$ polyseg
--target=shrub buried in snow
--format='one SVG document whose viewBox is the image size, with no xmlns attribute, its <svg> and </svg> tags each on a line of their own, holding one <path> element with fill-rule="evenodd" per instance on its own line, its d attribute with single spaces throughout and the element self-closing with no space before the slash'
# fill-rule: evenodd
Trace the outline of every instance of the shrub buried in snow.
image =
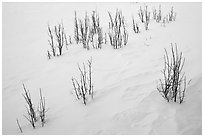
<svg viewBox="0 0 204 137">
<path fill-rule="evenodd" d="M 122 46 L 127 44 L 128 40 L 128 33 L 126 29 L 124 16 L 122 15 L 122 11 L 120 10 L 121 11 L 116 10 L 115 18 L 113 20 L 113 18 L 110 12 L 108 12 L 110 20 L 109 25 L 109 31 L 108 36 L 109 34 L 110 43 L 113 47 L 115 49 L 121 48 Z"/>
<path fill-rule="evenodd" d="M 84 63 L 83 64 L 83 70 L 78 64 L 78 68 L 80 72 L 80 79 L 79 81 L 76 79 L 72 77 L 72 82 L 75 94 L 78 100 L 81 99 L 82 99 L 82 100 L 85 106 L 87 103 L 87 95 L 90 95 L 92 98 L 93 100 L 93 91 L 92 74 L 92 57 L 89 61 L 88 59 L 88 67 L 87 69 Z"/>
<path fill-rule="evenodd" d="M 29 121 L 33 128 L 37 127 L 36 126 L 35 124 L 37 121 L 37 113 L 35 111 L 33 103 L 31 99 L 31 97 L 29 92 L 25 87 L 23 83 L 23 87 L 25 92 L 23 95 L 24 99 L 25 99 L 28 106 L 29 107 L 26 107 L 28 115 L 28 117 L 24 115 L 25 118 Z M 42 93 L 40 88 L 40 100 L 38 108 L 39 116 L 42 124 L 42 128 L 44 126 L 45 122 L 45 116 L 46 116 L 45 114 L 47 111 L 45 107 L 45 97 L 42 96 Z M 19 127 L 19 129 L 23 130 L 20 127 L 19 122 L 18 124 L 18 120 L 17 119 L 17 123 Z"/>
<path fill-rule="evenodd" d="M 25 99 L 28 106 L 29 107 L 26 107 L 28 115 L 30 116 L 28 117 L 27 118 L 24 114 L 24 116 L 31 124 L 34 129 L 35 127 L 35 123 L 37 120 L 36 114 L 33 103 L 32 102 L 31 97 L 29 92 L 25 87 L 23 83 L 24 92 L 25 92 L 23 95 L 24 99 Z"/>
<path fill-rule="evenodd" d="M 85 17 L 84 19 L 78 19 L 77 21 L 76 12 L 75 13 L 75 25 L 74 29 L 75 35 L 75 40 L 77 44 L 81 42 L 83 44 L 83 48 L 87 49 L 88 51 L 90 48 L 90 44 L 92 44 L 92 47 L 96 49 L 101 48 L 102 48 L 103 38 L 102 27 L 100 27 L 100 25 L 99 16 L 96 11 L 92 11 L 94 12 L 91 14 L 91 21 L 88 16 L 86 12 Z"/>
<path fill-rule="evenodd" d="M 42 125 L 42 127 L 43 127 L 45 123 L 45 119 L 46 115 L 45 115 L 47 111 L 45 107 L 45 97 L 42 96 L 42 93 L 40 88 L 40 101 L 38 109 L 39 114 Z"/>
<path fill-rule="evenodd" d="M 175 49 L 171 43 L 171 50 L 172 56 L 169 56 L 165 48 L 164 61 L 164 68 L 162 72 L 163 74 L 164 79 L 162 81 L 160 78 L 160 83 L 158 88 L 157 88 L 158 90 L 161 94 L 168 102 L 172 100 L 175 102 L 179 101 L 180 105 L 183 101 L 185 96 L 186 88 L 186 77 L 184 72 L 182 72 L 185 61 L 185 58 L 183 58 L 183 54 L 182 52 L 178 53 L 177 45 L 175 43 Z"/>
</svg>

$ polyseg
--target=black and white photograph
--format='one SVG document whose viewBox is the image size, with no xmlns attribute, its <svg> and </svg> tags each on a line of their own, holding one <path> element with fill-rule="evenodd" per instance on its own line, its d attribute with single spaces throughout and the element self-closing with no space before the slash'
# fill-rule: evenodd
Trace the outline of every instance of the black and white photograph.
<svg viewBox="0 0 204 137">
<path fill-rule="evenodd" d="M 2 135 L 202 135 L 202 2 L 144 2 L 140 1 L 114 2 L 44 2 L 4 2 L 2 4 Z"/>
</svg>

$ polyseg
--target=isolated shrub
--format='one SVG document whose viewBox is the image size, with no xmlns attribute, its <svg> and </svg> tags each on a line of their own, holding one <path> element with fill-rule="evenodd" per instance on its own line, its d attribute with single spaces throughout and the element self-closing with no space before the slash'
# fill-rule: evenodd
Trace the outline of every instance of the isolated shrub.
<svg viewBox="0 0 204 137">
<path fill-rule="evenodd" d="M 31 97 L 29 92 L 25 87 L 23 83 L 24 92 L 26 93 L 22 94 L 23 96 L 26 101 L 28 107 L 26 107 L 28 115 L 28 117 L 24 115 L 25 118 L 29 121 L 33 128 L 35 128 L 35 123 L 37 120 L 36 114 L 33 103 L 32 102 Z"/>
<path fill-rule="evenodd" d="M 59 24 L 57 25 L 59 26 L 55 26 L 55 32 L 57 43 L 57 47 L 59 51 L 59 55 L 62 55 L 62 49 L 64 45 L 65 41 L 65 37 L 64 39 L 65 35 L 63 23 Z"/>
<path fill-rule="evenodd" d="M 25 118 L 29 121 L 33 128 L 37 127 L 36 126 L 36 123 L 39 117 L 42 125 L 42 127 L 43 127 L 45 123 L 46 112 L 47 112 L 45 105 L 45 97 L 42 96 L 41 88 L 40 91 L 40 103 L 39 101 L 37 112 L 39 113 L 36 113 L 33 103 L 31 99 L 31 97 L 29 92 L 25 87 L 23 83 L 24 92 L 26 92 L 23 95 L 23 96 L 26 101 L 28 107 L 26 107 L 27 111 L 28 117 L 24 115 Z M 17 123 L 18 125 L 20 130 L 22 130 L 18 121 L 17 119 Z"/>
<path fill-rule="evenodd" d="M 48 35 L 50 39 L 48 41 L 49 45 L 50 45 L 53 56 L 56 56 L 56 49 L 54 45 L 54 40 L 53 33 L 49 25 L 48 26 Z"/>
<path fill-rule="evenodd" d="M 45 97 L 42 96 L 42 93 L 40 88 L 40 100 L 38 110 L 41 122 L 42 126 L 43 127 L 45 123 L 45 119 L 46 115 L 45 115 L 47 111 L 45 105 Z"/>
<path fill-rule="evenodd" d="M 83 62 L 83 70 L 78 64 L 78 68 L 80 72 L 80 80 L 78 80 L 72 77 L 72 82 L 75 94 L 78 100 L 81 99 L 82 99 L 82 100 L 85 106 L 87 103 L 87 99 L 89 94 L 92 98 L 93 100 L 93 91 L 92 74 L 92 58 L 89 60 L 88 61 L 87 67 L 88 66 L 87 68 Z"/>
<path fill-rule="evenodd" d="M 110 18 L 109 27 L 109 31 L 108 36 L 109 34 L 110 43 L 114 48 L 115 49 L 121 48 L 122 46 L 127 44 L 128 40 L 128 33 L 125 26 L 126 26 L 124 16 L 122 15 L 122 11 L 120 10 L 121 11 L 116 10 L 116 12 L 114 20 L 113 19 L 113 18 L 110 12 L 108 12 Z"/>
<path fill-rule="evenodd" d="M 161 94 L 168 102 L 172 100 L 172 101 L 182 103 L 184 99 L 186 90 L 186 77 L 184 72 L 182 72 L 185 61 L 185 58 L 183 58 L 183 55 L 181 51 L 179 54 L 176 43 L 174 48 L 172 44 L 171 45 L 171 56 L 169 56 L 165 48 L 164 61 L 164 68 L 162 72 L 163 74 L 164 80 L 160 79 L 160 82 L 158 88 L 157 88 L 158 90 Z"/>
</svg>

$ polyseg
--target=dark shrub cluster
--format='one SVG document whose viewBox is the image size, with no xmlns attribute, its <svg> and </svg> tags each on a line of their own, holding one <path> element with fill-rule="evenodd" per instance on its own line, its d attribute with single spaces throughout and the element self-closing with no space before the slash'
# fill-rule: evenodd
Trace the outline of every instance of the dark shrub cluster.
<svg viewBox="0 0 204 137">
<path fill-rule="evenodd" d="M 121 48 L 123 46 L 127 44 L 128 40 L 128 33 L 126 27 L 124 16 L 122 15 L 122 11 L 120 10 L 116 10 L 116 12 L 115 16 L 112 16 L 110 12 L 108 12 L 110 18 L 109 25 L 109 31 L 108 36 L 109 34 L 110 43 L 113 47 L 115 49 Z"/>
<path fill-rule="evenodd" d="M 80 78 L 78 81 L 77 79 L 72 77 L 72 82 L 75 94 L 77 99 L 82 99 L 82 100 L 85 106 L 87 103 L 88 96 L 91 96 L 93 100 L 93 90 L 92 73 L 92 57 L 89 61 L 88 59 L 88 62 L 86 66 L 83 62 L 83 67 L 80 67 L 78 64 L 78 68 L 80 73 Z"/>
<path fill-rule="evenodd" d="M 49 60 L 53 55 L 53 57 L 62 55 L 62 50 L 65 44 L 67 49 L 69 48 L 67 48 L 68 44 L 67 35 L 65 33 L 63 23 L 61 23 L 59 24 L 55 26 L 54 26 L 53 30 L 48 24 L 48 34 L 49 38 L 48 42 L 51 48 L 51 54 L 50 51 L 47 51 L 47 56 Z M 58 55 L 57 52 L 57 48 L 58 50 Z"/>
<path fill-rule="evenodd" d="M 160 79 L 160 83 L 157 89 L 161 94 L 168 102 L 172 100 L 172 101 L 182 103 L 184 99 L 186 90 L 186 78 L 185 74 L 182 70 L 185 62 L 185 59 L 182 52 L 178 52 L 177 46 L 176 43 L 174 48 L 172 44 L 171 47 L 171 54 L 170 56 L 165 48 L 164 61 L 164 68 L 162 71 L 163 75 L 163 79 Z"/>
<path fill-rule="evenodd" d="M 42 96 L 41 88 L 40 91 L 40 101 L 38 105 L 38 110 L 35 109 L 33 102 L 31 98 L 31 96 L 29 92 L 24 85 L 23 83 L 24 93 L 25 94 L 22 94 L 25 100 L 27 105 L 26 109 L 27 111 L 27 115 L 29 116 L 24 115 L 24 116 L 29 122 L 34 129 L 35 129 L 36 125 L 37 120 L 38 122 L 38 117 L 39 117 L 42 125 L 43 127 L 45 123 L 46 113 L 47 111 L 45 105 L 45 97 Z M 22 128 L 21 128 L 18 120 L 17 119 L 17 123 L 20 130 L 22 133 Z"/>
<path fill-rule="evenodd" d="M 84 48 L 88 50 L 89 50 L 91 45 L 92 45 L 92 48 L 97 49 L 102 48 L 103 40 L 103 36 L 102 27 L 100 27 L 100 21 L 98 13 L 95 11 L 93 11 L 91 15 L 91 20 L 89 17 L 86 12 L 85 17 L 84 19 L 77 19 L 76 15 L 76 11 L 75 14 L 75 24 L 74 28 L 75 36 L 75 40 L 77 44 L 82 43 Z"/>
</svg>

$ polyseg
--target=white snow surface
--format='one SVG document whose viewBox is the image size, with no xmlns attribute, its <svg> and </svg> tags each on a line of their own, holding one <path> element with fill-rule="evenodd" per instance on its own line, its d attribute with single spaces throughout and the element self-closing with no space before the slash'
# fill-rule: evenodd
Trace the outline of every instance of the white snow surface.
<svg viewBox="0 0 204 137">
<path fill-rule="evenodd" d="M 201 15 L 202 7 L 201 3 L 3 3 L 2 23 L 3 23 L 2 69 L 2 130 L 3 134 L 100 134 L 202 134 L 202 28 L 202 19 Z M 86 10 L 89 15 L 94 10 L 98 10 L 103 31 L 107 31 L 109 17 L 108 16 L 108 11 L 114 14 L 117 8 L 122 10 L 126 20 L 129 34 L 129 40 L 127 45 L 120 49 L 114 50 L 109 43 L 103 44 L 102 49 L 92 49 L 88 51 L 82 48 L 82 45 L 73 44 L 68 46 L 68 51 L 64 47 L 63 55 L 47 60 L 46 53 L 50 48 L 48 44 L 47 25 L 53 26 L 63 21 L 66 33 L 73 38 L 74 28 L 74 10 L 77 10 L 77 16 L 81 18 L 84 17 Z M 170 51 L 170 43 L 177 43 L 179 51 L 182 51 L 186 59 L 184 70 L 186 73 L 187 79 L 192 81 L 187 89 L 185 100 L 182 104 L 172 102 L 168 103 L 160 94 L 157 90 L 157 85 L 158 81 L 162 76 L 164 48 Z M 168 23 L 163 27 L 151 19 L 149 31 L 145 31 L 143 26 L 140 22 L 138 26 L 142 29 L 140 34 L 135 34 L 132 29 L 132 15 L 139 21 L 137 13 L 139 6 L 144 4 L 148 5 L 149 11 L 162 5 L 162 13 L 166 14 L 173 5 L 177 15 L 176 21 Z M 72 76 L 77 78 L 79 74 L 77 63 L 81 64 L 87 61 L 91 56 L 93 60 L 93 70 L 94 100 L 89 99 L 85 107 L 81 100 L 77 100 L 74 94 L 71 80 Z M 46 116 L 46 124 L 42 128 L 39 122 L 34 130 L 29 123 L 22 115 L 26 115 L 25 101 L 22 95 L 23 91 L 22 82 L 29 90 L 36 107 L 39 101 L 39 88 L 41 88 L 46 100 L 46 107 L 49 109 Z M 17 117 L 24 133 L 20 133 L 16 121 Z"/>
</svg>

